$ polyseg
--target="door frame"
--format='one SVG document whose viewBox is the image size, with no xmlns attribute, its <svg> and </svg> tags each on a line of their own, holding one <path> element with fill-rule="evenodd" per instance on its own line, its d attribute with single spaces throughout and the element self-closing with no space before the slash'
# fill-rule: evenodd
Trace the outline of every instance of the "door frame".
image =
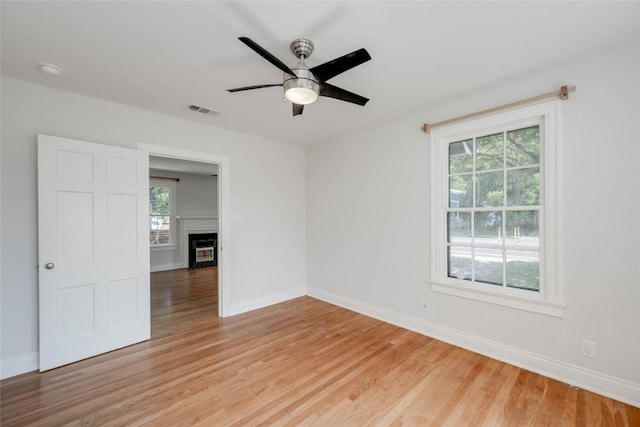
<svg viewBox="0 0 640 427">
<path fill-rule="evenodd" d="M 226 156 L 203 152 L 182 149 L 174 147 L 139 142 L 137 146 L 138 150 L 148 152 L 148 155 L 207 163 L 217 164 L 219 169 L 218 176 L 218 263 L 220 267 L 218 271 L 218 317 L 226 317 L 231 310 L 230 297 L 231 282 L 230 277 L 230 215 L 229 192 L 230 159 Z"/>
</svg>

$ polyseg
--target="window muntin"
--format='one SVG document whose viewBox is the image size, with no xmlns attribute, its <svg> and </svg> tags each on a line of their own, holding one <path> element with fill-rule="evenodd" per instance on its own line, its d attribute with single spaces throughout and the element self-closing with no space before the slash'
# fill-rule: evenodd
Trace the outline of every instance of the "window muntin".
<svg viewBox="0 0 640 427">
<path fill-rule="evenodd" d="M 431 261 L 430 284 L 434 291 L 560 317 L 563 315 L 562 292 L 556 278 L 556 226 L 555 222 L 556 190 L 556 157 L 558 104 L 550 102 L 432 130 L 430 134 L 431 146 L 432 207 L 431 220 Z"/>
<path fill-rule="evenodd" d="M 157 247 L 168 246 L 172 244 L 172 224 L 174 187 L 167 184 L 157 183 L 151 182 L 149 190 L 149 239 L 151 247 Z"/>
</svg>

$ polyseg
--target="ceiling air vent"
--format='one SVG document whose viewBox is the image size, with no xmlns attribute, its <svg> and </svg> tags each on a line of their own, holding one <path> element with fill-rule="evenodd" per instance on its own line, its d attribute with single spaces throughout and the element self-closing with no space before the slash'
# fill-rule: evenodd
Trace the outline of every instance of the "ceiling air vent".
<svg viewBox="0 0 640 427">
<path fill-rule="evenodd" d="M 188 107 L 189 110 L 208 115 L 215 116 L 220 115 L 221 111 L 210 108 L 193 104 Z"/>
</svg>

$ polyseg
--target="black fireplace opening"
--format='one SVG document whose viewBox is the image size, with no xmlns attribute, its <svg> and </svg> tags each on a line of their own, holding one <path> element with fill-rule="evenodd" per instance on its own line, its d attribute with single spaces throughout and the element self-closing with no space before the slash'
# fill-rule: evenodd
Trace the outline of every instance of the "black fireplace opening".
<svg viewBox="0 0 640 427">
<path fill-rule="evenodd" d="M 189 258 L 189 262 L 188 264 L 190 269 L 217 266 L 217 233 L 202 233 L 200 234 L 189 234 L 188 238 Z"/>
</svg>

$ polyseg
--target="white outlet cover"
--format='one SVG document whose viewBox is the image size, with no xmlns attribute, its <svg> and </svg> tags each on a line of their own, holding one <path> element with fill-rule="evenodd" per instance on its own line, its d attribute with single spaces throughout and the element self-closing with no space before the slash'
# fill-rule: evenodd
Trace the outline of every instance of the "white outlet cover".
<svg viewBox="0 0 640 427">
<path fill-rule="evenodd" d="M 595 360 L 596 356 L 596 343 L 593 341 L 582 339 L 581 344 L 581 354 L 586 357 L 594 358 Z"/>
</svg>

